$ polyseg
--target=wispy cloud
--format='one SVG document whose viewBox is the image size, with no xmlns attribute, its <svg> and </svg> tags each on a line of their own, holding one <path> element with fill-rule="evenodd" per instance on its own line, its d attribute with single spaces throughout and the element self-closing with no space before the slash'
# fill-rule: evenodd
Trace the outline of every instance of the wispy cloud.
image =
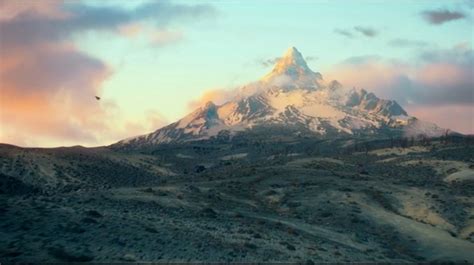
<svg viewBox="0 0 474 265">
<path fill-rule="evenodd" d="M 354 27 L 354 30 L 361 33 L 362 34 L 367 37 L 374 37 L 379 34 L 378 33 L 376 30 L 370 27 L 369 27 L 358 26 Z"/>
<path fill-rule="evenodd" d="M 272 57 L 274 58 L 262 59 L 257 60 L 257 63 L 262 66 L 265 67 L 269 67 L 274 65 L 282 58 L 280 57 Z"/>
<path fill-rule="evenodd" d="M 224 103 L 236 97 L 239 93 L 239 89 L 237 88 L 229 89 L 219 88 L 215 88 L 213 89 L 209 89 L 203 92 L 200 97 L 194 100 L 189 101 L 188 104 L 188 108 L 189 110 L 193 110 L 197 108 L 202 106 L 208 102 L 211 101 L 214 103 L 219 105 Z"/>
<path fill-rule="evenodd" d="M 282 57 L 275 57 L 271 58 L 265 59 L 260 59 L 256 61 L 258 65 L 259 65 L 265 68 L 274 66 L 281 58 Z M 308 62 L 317 60 L 319 58 L 315 56 L 306 56 L 304 59 Z"/>
<path fill-rule="evenodd" d="M 348 38 L 354 38 L 361 35 L 367 37 L 371 38 L 376 37 L 379 33 L 377 30 L 371 27 L 363 26 L 356 26 L 351 29 L 342 29 L 338 28 L 334 30 L 334 34 L 335 33 Z"/>
<path fill-rule="evenodd" d="M 414 40 L 399 38 L 395 38 L 397 39 L 393 39 L 388 42 L 389 45 L 395 47 L 423 47 L 428 45 L 428 42 L 418 40 Z"/>
<path fill-rule="evenodd" d="M 371 62 L 378 61 L 382 60 L 382 57 L 378 55 L 364 55 L 362 56 L 355 56 L 349 57 L 343 60 L 342 63 L 342 64 L 347 65 L 356 65 L 363 64 L 367 62 Z"/>
<path fill-rule="evenodd" d="M 354 35 L 348 30 L 340 29 L 336 29 L 333 31 L 337 34 L 350 38 L 354 37 Z"/>
<path fill-rule="evenodd" d="M 423 11 L 421 14 L 424 19 L 429 23 L 435 25 L 440 25 L 445 23 L 451 21 L 462 19 L 466 17 L 467 16 L 463 13 L 459 11 L 452 11 L 445 9 L 440 9 L 438 10 L 431 10 Z"/>
</svg>

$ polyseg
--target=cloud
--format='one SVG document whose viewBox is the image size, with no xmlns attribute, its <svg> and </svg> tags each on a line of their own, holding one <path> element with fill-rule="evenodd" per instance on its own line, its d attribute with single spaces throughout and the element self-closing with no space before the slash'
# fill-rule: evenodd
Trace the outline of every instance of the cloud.
<svg viewBox="0 0 474 265">
<path fill-rule="evenodd" d="M 464 0 L 462 4 L 464 6 L 470 9 L 474 9 L 474 2 L 471 0 Z"/>
<path fill-rule="evenodd" d="M 0 52 L 11 63 L 0 63 L 0 80 L 2 80 L 2 90 L 12 90 L 31 94 L 47 92 L 58 92 L 66 90 L 70 91 L 75 99 L 82 102 L 86 98 L 93 97 L 98 91 L 97 85 L 103 81 L 111 71 L 104 63 L 79 51 L 71 44 L 56 44 L 33 46 L 22 55 L 14 52 L 10 54 L 5 51 Z"/>
<path fill-rule="evenodd" d="M 111 69 L 102 62 L 79 51 L 70 43 L 45 43 L 35 45 L 31 44 L 28 50 L 21 49 L 12 51 L 0 49 L 0 55 L 6 60 L 0 60 L 0 103 L 1 107 L 0 118 L 3 134 L 8 130 L 11 136 L 6 139 L 0 138 L 0 143 L 7 140 L 11 143 L 26 142 L 41 144 L 37 139 L 56 139 L 60 142 L 67 141 L 98 143 L 98 138 L 96 134 L 104 129 L 102 121 L 105 117 L 105 110 L 93 97 L 101 94 L 100 84 L 112 73 Z M 13 135 L 15 140 L 11 142 Z"/>
<path fill-rule="evenodd" d="M 258 63 L 259 64 L 264 67 L 270 67 L 275 65 L 281 58 L 282 57 L 275 57 L 273 58 L 265 59 L 261 59 L 257 61 Z"/>
<path fill-rule="evenodd" d="M 2 126 L 0 133 L 0 142 L 12 143 L 23 146 L 37 146 L 48 147 L 62 145 L 75 145 L 79 144 L 89 146 L 109 144 L 128 137 L 153 131 L 167 124 L 167 120 L 156 111 L 149 110 L 135 117 L 126 117 L 125 113 L 112 101 L 102 98 L 100 102 L 91 97 L 90 102 L 76 103 L 74 98 L 59 94 L 55 96 L 37 93 L 29 96 L 24 96 L 16 94 L 2 94 L 0 101 L 2 108 L 0 112 L 0 122 Z M 7 100 L 12 98 L 21 98 L 21 101 Z"/>
<path fill-rule="evenodd" d="M 424 41 L 414 40 L 405 39 L 401 38 L 395 38 L 397 39 L 393 39 L 388 42 L 389 45 L 395 47 L 413 47 L 417 48 L 424 47 L 428 45 L 428 43 Z"/>
<path fill-rule="evenodd" d="M 366 63 L 368 62 L 379 61 L 383 58 L 382 57 L 377 55 L 365 55 L 363 56 L 355 56 L 349 57 L 342 61 L 342 64 L 345 65 L 354 65 Z"/>
<path fill-rule="evenodd" d="M 79 2 L 66 2 L 54 0 L 37 1 L 10 1 L 0 0 L 0 34 L 1 38 L 0 61 L 0 125 L 0 142 L 17 143 L 27 145 L 55 145 L 74 144 L 99 145 L 137 134 L 132 128 L 150 129 L 148 124 L 156 126 L 163 121 L 158 114 L 145 114 L 136 121 L 131 122 L 125 118 L 116 104 L 104 98 L 100 101 L 95 100 L 95 95 L 102 95 L 101 84 L 113 73 L 113 69 L 104 62 L 87 54 L 76 47 L 73 41 L 76 35 L 86 31 L 110 31 L 129 38 L 146 32 L 150 44 L 156 47 L 179 41 L 183 37 L 181 32 L 168 30 L 166 26 L 170 23 L 214 14 L 214 9 L 205 5 L 188 5 L 176 4 L 166 1 L 144 3 L 131 11 L 112 6 L 98 7 L 87 6 Z M 144 28 L 140 22 L 145 20 L 152 23 L 156 27 Z"/>
<path fill-rule="evenodd" d="M 418 55 L 419 59 L 425 62 L 441 63 L 442 62 L 450 62 L 466 64 L 472 64 L 474 57 L 472 46 L 472 42 L 463 42 L 454 46 L 450 49 L 435 49 L 425 50 Z"/>
<path fill-rule="evenodd" d="M 354 30 L 361 33 L 362 34 L 367 37 L 374 37 L 379 34 L 378 33 L 375 29 L 368 27 L 367 27 L 358 26 L 354 27 Z"/>
<path fill-rule="evenodd" d="M 443 128 L 448 128 L 453 130 L 459 132 L 467 134 L 474 134 L 474 121 L 472 115 L 474 112 L 474 105 L 462 105 L 452 104 L 450 105 L 444 105 L 436 107 L 419 106 L 411 105 L 406 106 L 405 108 L 410 114 L 423 120 L 436 122 L 435 123 L 439 126 Z"/>
<path fill-rule="evenodd" d="M 343 36 L 349 38 L 353 38 L 360 34 L 366 37 L 370 37 L 371 38 L 376 36 L 380 33 L 378 31 L 370 27 L 359 26 L 355 26 L 352 30 L 350 29 L 335 29 L 334 31 L 335 33 Z"/>
<path fill-rule="evenodd" d="M 32 1 L 18 1 L 0 0 L 0 10 L 3 10 L 0 13 L 0 20 L 7 20 L 12 18 L 23 12 L 34 12 L 45 16 L 58 18 L 65 17 L 67 14 L 60 10 L 59 5 L 57 5 L 61 3 L 61 0 L 54 0 Z"/>
<path fill-rule="evenodd" d="M 445 23 L 451 21 L 462 19 L 466 17 L 467 16 L 463 13 L 458 11 L 452 11 L 444 9 L 441 9 L 437 10 L 429 10 L 421 12 L 422 17 L 429 23 L 435 25 L 440 25 Z"/>
<path fill-rule="evenodd" d="M 62 8 L 56 7 L 57 12 L 61 12 L 62 16 L 52 16 L 37 12 L 34 4 L 30 9 L 24 7 L 22 13 L 17 13 L 16 16 L 1 22 L 2 43 L 2 49 L 27 48 L 31 43 L 37 44 L 63 40 L 77 33 L 89 30 L 95 30 L 119 32 L 121 28 L 132 22 L 149 19 L 161 27 L 165 26 L 173 20 L 181 20 L 187 18 L 197 18 L 206 15 L 213 15 L 215 10 L 210 7 L 205 5 L 199 5 L 191 6 L 172 4 L 166 1 L 155 2 L 155 1 L 150 3 L 140 6 L 135 9 L 130 11 L 114 7 L 93 7 L 79 4 L 75 2 L 60 5 Z M 35 3 L 33 2 L 16 2 L 21 3 Z"/>
<path fill-rule="evenodd" d="M 261 92 L 269 87 L 283 87 L 294 84 L 294 81 L 292 77 L 288 75 L 281 75 L 276 77 L 269 80 L 261 80 L 249 83 L 242 86 L 225 88 L 221 88 L 209 89 L 204 91 L 198 99 L 192 100 L 188 102 L 188 108 L 190 111 L 198 108 L 204 105 L 208 102 L 211 101 L 217 105 L 221 105 L 229 101 L 233 101 L 241 99 L 255 94 Z"/>
<path fill-rule="evenodd" d="M 155 30 L 149 35 L 152 46 L 157 47 L 166 45 L 171 43 L 175 43 L 183 39 L 184 38 L 183 33 L 179 31 L 159 30 Z"/>
<path fill-rule="evenodd" d="M 211 101 L 216 104 L 219 105 L 226 103 L 226 102 L 235 97 L 239 94 L 239 89 L 236 88 L 232 89 L 216 88 L 214 89 L 209 89 L 203 92 L 201 96 L 197 99 L 188 102 L 188 109 L 190 110 L 194 110 L 202 106 L 208 102 Z"/>
<path fill-rule="evenodd" d="M 439 105 L 447 103 L 474 104 L 474 82 L 472 76 L 472 68 L 466 65 L 455 64 L 451 63 L 436 63 L 432 64 L 428 64 L 421 68 L 416 74 L 415 79 L 412 83 L 417 89 L 413 91 L 413 95 L 421 104 L 435 104 Z"/>
<path fill-rule="evenodd" d="M 291 77 L 286 75 L 282 75 L 277 78 L 273 79 L 270 83 L 263 83 L 259 81 L 254 82 L 247 84 L 243 86 L 224 88 L 217 88 L 209 89 L 204 91 L 198 99 L 192 100 L 188 102 L 188 109 L 191 111 L 196 109 L 204 105 L 208 102 L 211 101 L 217 105 L 221 105 L 229 101 L 243 98 L 254 94 L 269 86 L 284 86 L 292 83 L 293 81 Z"/>
<path fill-rule="evenodd" d="M 272 57 L 274 58 L 262 59 L 257 60 L 257 64 L 260 65 L 265 68 L 267 67 L 271 67 L 275 65 L 281 58 L 282 57 Z M 307 62 L 312 61 L 314 61 L 318 59 L 318 57 L 312 56 L 307 56 L 304 58 Z"/>
<path fill-rule="evenodd" d="M 131 39 L 144 39 L 149 43 L 151 47 L 160 47 L 176 43 L 184 39 L 184 35 L 183 32 L 175 30 L 171 30 L 146 26 L 139 23 L 130 23 L 120 26 L 118 29 L 118 33 L 122 36 Z"/>
<path fill-rule="evenodd" d="M 472 76 L 472 65 L 474 61 L 472 50 L 464 51 L 455 47 L 447 50 L 435 50 L 423 53 L 416 62 L 408 62 L 388 60 L 378 56 L 364 56 L 348 58 L 333 68 L 329 75 L 333 78 L 348 86 L 355 86 L 367 88 L 384 97 L 394 99 L 403 104 L 441 105 L 446 104 L 469 104 L 474 103 L 473 91 L 474 83 Z M 425 58 L 427 54 L 431 54 L 429 58 Z"/>
<path fill-rule="evenodd" d="M 474 62 L 473 52 L 469 45 L 462 44 L 449 49 L 425 51 L 419 55 L 417 60 L 405 61 L 388 60 L 378 56 L 368 56 L 352 57 L 333 67 L 325 76 L 326 80 L 336 79 L 346 87 L 356 87 L 368 89 L 383 98 L 393 99 L 405 107 L 410 114 L 452 129 L 467 133 L 474 133 L 473 129 L 467 132 L 466 124 L 472 124 L 472 119 L 466 114 L 455 116 L 451 113 L 438 111 L 438 109 L 454 110 L 458 113 L 472 109 L 474 102 L 474 81 L 472 77 L 472 66 Z M 439 116 L 428 114 L 437 112 Z M 411 110 L 416 111 L 411 114 Z"/>
<path fill-rule="evenodd" d="M 335 29 L 334 31 L 335 33 L 349 38 L 353 38 L 354 37 L 353 32 L 352 34 L 349 30 L 339 29 Z"/>
<path fill-rule="evenodd" d="M 128 24 L 122 25 L 118 27 L 118 30 L 119 34 L 125 37 L 134 38 L 144 31 L 144 29 L 142 25 L 138 23 L 130 23 Z"/>
</svg>

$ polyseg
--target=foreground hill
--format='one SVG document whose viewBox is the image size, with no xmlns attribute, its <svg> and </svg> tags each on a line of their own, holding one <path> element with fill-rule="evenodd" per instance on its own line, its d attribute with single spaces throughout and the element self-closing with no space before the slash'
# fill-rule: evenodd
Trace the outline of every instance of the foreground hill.
<svg viewBox="0 0 474 265">
<path fill-rule="evenodd" d="M 292 134 L 271 138 L 261 132 L 247 138 L 211 139 L 179 144 L 164 144 L 139 152 L 119 151 L 108 148 L 88 148 L 27 149 L 4 145 L 0 145 L 0 262 L 52 262 L 189 261 L 254 262 L 258 261 L 319 262 L 402 262 L 435 261 L 474 262 L 474 145 L 472 138 L 464 137 L 430 140 L 350 138 L 324 139 L 299 137 Z"/>
<path fill-rule="evenodd" d="M 0 145 L 0 173 L 2 177 L 2 183 L 1 192 L 9 194 L 16 194 L 33 190 L 48 193 L 62 191 L 67 192 L 82 189 L 99 189 L 109 187 L 131 186 L 147 184 L 148 185 L 157 181 L 157 176 L 172 176 L 176 174 L 169 169 L 160 166 L 156 157 L 137 154 L 133 155 L 126 155 L 112 151 L 107 148 L 86 148 L 82 147 L 54 148 L 22 148 L 10 145 Z M 24 188 L 18 188 L 14 185 L 20 185 Z"/>
</svg>

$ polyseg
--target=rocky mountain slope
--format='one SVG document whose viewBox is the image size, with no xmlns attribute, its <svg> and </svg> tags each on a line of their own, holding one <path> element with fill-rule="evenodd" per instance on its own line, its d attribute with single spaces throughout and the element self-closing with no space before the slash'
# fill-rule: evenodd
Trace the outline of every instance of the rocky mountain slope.
<svg viewBox="0 0 474 265">
<path fill-rule="evenodd" d="M 221 105 L 209 102 L 178 121 L 147 135 L 127 139 L 119 142 L 114 146 L 125 147 L 137 147 L 210 138 L 216 136 L 223 131 L 233 135 L 251 130 L 257 127 L 276 125 L 291 128 L 297 128 L 297 133 L 305 132 L 322 137 L 330 137 L 336 135 L 353 135 L 370 134 L 400 135 L 406 132 L 413 134 L 426 134 L 430 136 L 443 134 L 444 130 L 433 124 L 422 122 L 411 116 L 395 101 L 380 99 L 375 95 L 363 89 L 347 88 L 335 80 L 329 82 L 323 79 L 321 74 L 310 69 L 299 51 L 292 46 L 276 64 L 271 72 L 258 81 L 241 87 L 237 96 L 231 100 Z"/>
</svg>

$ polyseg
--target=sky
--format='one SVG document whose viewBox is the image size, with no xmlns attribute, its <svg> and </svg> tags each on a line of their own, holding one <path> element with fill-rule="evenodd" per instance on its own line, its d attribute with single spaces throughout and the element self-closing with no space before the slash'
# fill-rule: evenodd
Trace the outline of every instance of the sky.
<svg viewBox="0 0 474 265">
<path fill-rule="evenodd" d="M 295 46 L 305 57 L 312 70 L 322 73 L 324 79 L 340 81 L 344 86 L 364 88 L 383 98 L 396 100 L 411 115 L 463 133 L 474 134 L 473 11 L 473 1 L 373 0 L 332 1 L 246 0 L 207 1 L 73 0 L 0 0 L 0 142 L 18 145 L 47 147 L 76 145 L 93 146 L 111 144 L 122 139 L 151 132 L 181 118 L 205 101 L 212 100 L 219 104 L 225 101 L 227 92 L 258 79 L 270 71 L 274 62 L 288 47 Z"/>
</svg>

